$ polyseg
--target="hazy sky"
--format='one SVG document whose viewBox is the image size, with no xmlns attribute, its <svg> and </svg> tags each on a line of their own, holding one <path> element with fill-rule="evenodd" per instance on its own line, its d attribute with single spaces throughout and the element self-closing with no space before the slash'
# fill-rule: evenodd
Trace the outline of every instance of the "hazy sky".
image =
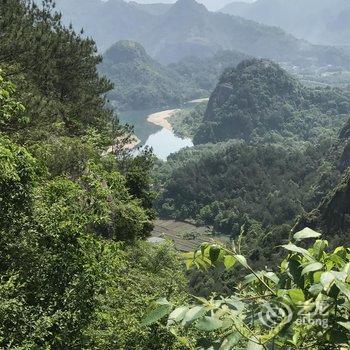
<svg viewBox="0 0 350 350">
<path fill-rule="evenodd" d="M 221 8 L 227 4 L 231 3 L 235 1 L 252 2 L 256 1 L 254 0 L 195 0 L 197 1 L 204 4 L 208 9 L 213 10 L 217 10 Z M 172 3 L 176 1 L 174 0 L 133 0 L 139 3 L 156 3 L 154 2 L 163 3 Z"/>
</svg>

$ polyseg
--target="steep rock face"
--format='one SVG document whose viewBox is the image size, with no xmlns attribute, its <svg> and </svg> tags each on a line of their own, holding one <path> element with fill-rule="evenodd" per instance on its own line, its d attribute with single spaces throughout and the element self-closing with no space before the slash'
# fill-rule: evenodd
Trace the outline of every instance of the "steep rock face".
<svg viewBox="0 0 350 350">
<path fill-rule="evenodd" d="M 262 123 L 268 129 L 279 129 L 284 122 L 283 118 L 277 117 L 276 113 L 278 109 L 285 109 L 285 102 L 295 108 L 304 104 L 303 90 L 298 82 L 284 71 L 276 64 L 270 61 L 253 59 L 241 62 L 236 69 L 228 69 L 222 76 L 216 88 L 210 98 L 202 126 L 198 131 L 195 137 L 195 143 L 217 142 L 235 138 L 248 140 L 252 132 Z M 287 118 L 289 117 L 288 111 L 279 113 Z"/>
<path fill-rule="evenodd" d="M 223 105 L 229 98 L 232 93 L 233 88 L 234 89 L 233 85 L 229 82 L 221 82 L 215 89 L 209 100 L 207 108 L 205 114 L 205 120 L 213 120 L 215 117 L 215 106 L 218 105 Z"/>
<path fill-rule="evenodd" d="M 345 171 L 349 166 L 350 168 L 350 120 L 349 120 L 344 127 L 341 132 L 339 137 L 340 141 L 339 143 L 340 143 L 339 147 L 343 148 L 342 151 L 338 166 L 341 171 Z"/>
<path fill-rule="evenodd" d="M 305 227 L 310 227 L 321 232 L 331 239 L 334 245 L 339 244 L 350 244 L 350 118 L 339 133 L 339 141 L 331 151 L 331 158 L 335 167 L 340 174 L 341 180 L 325 197 L 317 208 L 310 212 L 302 215 L 297 221 L 294 232 Z"/>
<path fill-rule="evenodd" d="M 149 62 L 151 59 L 147 54 L 144 48 L 138 43 L 131 41 L 120 41 L 107 50 L 104 56 L 105 63 L 111 63 L 115 64 L 124 63 L 129 63 L 135 61 L 140 61 Z"/>
<path fill-rule="evenodd" d="M 288 101 L 293 100 L 298 105 L 303 102 L 303 98 L 300 86 L 297 81 L 287 74 L 276 64 L 270 61 L 253 59 L 246 60 L 239 64 L 236 69 L 226 71 L 222 76 L 217 87 L 211 96 L 206 114 L 205 119 L 209 121 L 215 119 L 215 107 L 223 105 L 227 102 L 250 113 L 262 111 L 272 105 L 273 100 Z M 240 97 L 244 97 L 243 101 Z M 228 101 L 231 96 L 232 98 Z"/>
<path fill-rule="evenodd" d="M 328 195 L 321 203 L 319 207 L 310 213 L 302 215 L 298 220 L 294 230 L 297 231 L 305 227 L 310 227 L 323 233 L 327 237 L 331 238 L 334 244 L 340 243 L 340 244 L 345 245 L 350 243 L 350 173 L 348 173 L 337 187 L 332 191 Z"/>
</svg>

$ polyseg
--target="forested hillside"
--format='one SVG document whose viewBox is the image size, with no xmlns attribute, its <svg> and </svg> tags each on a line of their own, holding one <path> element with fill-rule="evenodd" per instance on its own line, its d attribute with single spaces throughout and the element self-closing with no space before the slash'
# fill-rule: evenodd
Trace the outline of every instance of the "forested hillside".
<svg viewBox="0 0 350 350">
<path fill-rule="evenodd" d="M 350 112 L 349 96 L 340 90 L 328 88 L 306 88 L 277 65 L 269 61 L 252 59 L 244 61 L 235 68 L 227 70 L 222 76 L 210 99 L 203 117 L 199 108 L 174 122 L 175 132 L 194 135 L 194 141 L 201 146 L 179 152 L 170 157 L 167 163 L 156 170 L 159 181 L 160 195 L 157 202 L 160 214 L 166 217 L 195 220 L 198 224 L 213 226 L 215 230 L 237 237 L 244 228 L 250 248 L 255 247 L 251 252 L 258 260 L 269 254 L 269 246 L 276 245 L 287 238 L 289 229 L 301 213 L 312 211 L 328 193 L 340 181 L 343 169 L 347 167 L 348 154 L 342 151 L 347 144 L 346 136 L 341 141 L 338 137 L 340 131 L 349 118 Z M 329 230 L 339 232 L 339 228 L 333 227 Z M 347 135 L 345 128 L 340 134 Z"/>
<path fill-rule="evenodd" d="M 350 345 L 350 251 L 349 247 L 350 221 L 349 199 L 350 193 L 350 89 L 308 88 L 271 61 L 246 57 L 246 52 L 221 51 L 211 58 L 188 58 L 168 67 L 162 66 L 147 55 L 142 46 L 129 40 L 118 42 L 101 57 L 93 39 L 64 25 L 51 0 L 44 0 L 39 7 L 31 0 L 0 0 L 0 350 L 345 350 Z M 106 41 L 116 42 L 128 32 L 142 31 L 159 55 L 164 48 L 183 50 L 180 55 L 210 47 L 217 40 L 245 45 L 252 41 L 249 51 L 270 52 L 284 49 L 279 58 L 293 54 L 292 59 L 324 63 L 335 58 L 345 62 L 337 50 L 321 48 L 329 53 L 325 62 L 307 42 L 305 51 L 299 49 L 300 42 L 278 30 L 229 16 L 212 14 L 193 0 L 181 0 L 164 13 L 164 6 L 144 7 L 118 0 L 95 4 L 97 0 L 64 2 L 73 17 L 78 13 L 94 22 L 97 40 L 102 40 L 105 25 L 119 32 L 106 34 Z M 160 124 L 174 123 L 174 132 L 194 139 L 196 144 L 170 156 L 167 162 L 157 160 L 148 147 L 130 151 L 129 146 L 134 130 L 120 123 L 107 97 L 114 97 L 120 107 L 175 103 L 212 89 L 212 82 L 228 63 L 233 66 L 223 72 L 209 100 L 178 112 L 156 113 Z M 181 254 L 163 232 L 154 238 L 153 224 L 160 221 L 159 216 L 185 221 L 186 230 L 196 224 L 195 232 L 181 232 L 182 243 L 203 231 L 210 242 L 198 240 L 198 250 Z M 163 29 L 167 41 L 161 41 L 159 23 L 169 19 L 169 26 Z M 176 139 L 170 125 L 159 132 Z M 181 39 L 170 33 L 177 21 Z M 99 74 L 106 70 L 116 84 Z M 137 23 L 130 24 L 130 8 Z M 207 43 L 197 36 L 203 29 Z M 217 242 L 215 231 L 225 238 Z M 159 32 L 147 33 L 148 25 Z M 123 21 L 113 15 L 119 10 Z M 221 31 L 227 34 L 223 41 Z"/>
<path fill-rule="evenodd" d="M 338 131 L 347 119 L 350 109 L 350 98 L 339 90 L 328 88 L 305 88 L 297 80 L 287 73 L 276 64 L 266 60 L 249 60 L 241 62 L 235 69 L 229 69 L 222 75 L 216 88 L 211 96 L 203 121 L 193 140 L 197 143 L 217 142 L 236 138 L 250 141 L 254 138 L 263 138 L 268 136 L 279 135 L 285 137 L 292 136 L 302 140 L 320 139 L 324 130 L 328 133 L 334 130 Z"/>
<path fill-rule="evenodd" d="M 350 164 L 350 119 L 340 132 L 338 141 L 333 148 L 331 152 L 334 165 L 337 170 L 342 174 L 342 178 L 337 185 L 330 189 L 329 193 L 324 197 L 320 204 L 309 213 L 305 213 L 298 219 L 295 230 L 301 227 L 308 226 L 321 231 L 332 237 L 333 244 L 342 244 L 349 245 L 350 241 L 349 237 L 350 229 L 349 193 L 350 183 L 350 176 L 348 171 Z M 337 235 L 332 234 L 337 231 Z"/>
<path fill-rule="evenodd" d="M 135 110 L 160 107 L 165 106 L 175 106 L 187 101 L 204 96 L 207 92 L 198 88 L 196 84 L 189 79 L 182 78 L 177 72 L 163 66 L 151 58 L 140 44 L 129 41 L 120 41 L 107 50 L 103 56 L 103 62 L 99 65 L 99 70 L 102 75 L 108 76 L 110 80 L 114 83 L 114 89 L 108 93 L 108 97 L 119 110 Z"/>
<path fill-rule="evenodd" d="M 214 89 L 219 78 L 225 69 L 230 67 L 232 68 L 238 65 L 243 60 L 249 58 L 249 56 L 241 52 L 229 50 L 220 51 L 210 57 L 205 57 L 189 56 L 184 58 L 178 62 L 170 64 L 168 67 L 174 70 L 185 79 L 194 83 L 198 88 L 203 89 L 208 92 L 208 97 Z"/>
<path fill-rule="evenodd" d="M 155 297 L 163 295 L 173 295 L 180 300 L 184 283 L 182 268 L 174 252 L 166 246 L 156 247 L 137 241 L 149 235 L 154 217 L 149 173 L 153 163 L 151 154 L 145 152 L 134 158 L 122 150 L 129 133 L 115 122 L 115 115 L 106 108 L 103 96 L 112 86 L 98 75 L 96 66 L 100 61 L 93 42 L 82 38 L 71 30 L 62 26 L 58 15 L 50 14 L 51 4 L 46 1 L 43 11 L 22 0 L 0 1 L 0 68 L 0 257 L 0 349 L 180 349 L 178 342 L 169 331 L 158 327 L 144 329 L 139 321 L 149 301 Z M 112 142 L 117 143 L 116 154 L 102 155 Z"/>
</svg>

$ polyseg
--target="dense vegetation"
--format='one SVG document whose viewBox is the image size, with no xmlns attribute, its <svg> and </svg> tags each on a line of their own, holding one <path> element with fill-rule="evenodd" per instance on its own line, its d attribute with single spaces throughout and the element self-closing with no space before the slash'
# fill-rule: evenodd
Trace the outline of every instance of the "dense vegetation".
<svg viewBox="0 0 350 350">
<path fill-rule="evenodd" d="M 226 70 L 211 97 L 203 117 L 200 107 L 189 112 L 183 112 L 178 119 L 173 121 L 174 130 L 181 135 L 194 135 L 194 142 L 202 144 L 192 149 L 184 150 L 170 157 L 167 163 L 156 168 L 159 190 L 157 209 L 162 216 L 184 220 L 189 219 L 199 224 L 213 227 L 215 231 L 225 233 L 235 237 L 243 231 L 245 235 L 247 254 L 256 261 L 263 261 L 271 258 L 270 247 L 281 243 L 287 236 L 289 230 L 298 215 L 312 211 L 340 180 L 343 172 L 349 165 L 348 138 L 348 128 L 344 128 L 338 140 L 338 133 L 349 117 L 349 97 L 339 90 L 327 88 L 306 88 L 275 64 L 265 60 L 248 60 L 239 64 L 237 68 Z M 310 220 L 303 220 L 300 225 L 301 229 L 307 225 L 319 228 L 317 224 L 312 225 Z M 325 232 L 340 232 L 340 227 L 330 226 Z M 342 217 L 348 212 L 348 206 L 345 200 Z M 339 223 L 346 219 L 335 219 Z"/>
<path fill-rule="evenodd" d="M 51 13 L 51 4 L 48 0 L 40 9 L 24 0 L 0 1 L 0 31 L 2 35 L 0 46 L 0 204 L 0 348 L 5 349 L 180 349 L 178 341 L 166 330 L 155 327 L 146 331 L 140 324 L 139 320 L 149 300 L 155 296 L 162 295 L 183 299 L 184 278 L 181 265 L 172 249 L 165 246 L 155 247 L 137 241 L 148 236 L 152 227 L 151 222 L 154 217 L 150 176 L 153 160 L 148 151 L 133 158 L 122 148 L 130 133 L 116 123 L 114 115 L 105 106 L 103 95 L 112 86 L 104 79 L 99 78 L 96 67 L 100 60 L 92 41 L 83 39 L 60 24 L 60 16 Z M 115 155 L 103 152 L 112 141 L 117 143 Z"/>
<path fill-rule="evenodd" d="M 205 270 L 212 268 L 230 270 L 239 266 L 249 273 L 237 283 L 233 292 L 227 297 L 195 298 L 192 303 L 177 307 L 164 298 L 154 302 L 151 310 L 144 320 L 145 325 L 153 324 L 167 316 L 167 327 L 175 333 L 182 329 L 187 330 L 193 328 L 201 332 L 204 338 L 197 338 L 193 341 L 190 336 L 182 338 L 188 349 L 244 349 L 249 350 L 310 348 L 315 350 L 332 349 L 347 349 L 350 343 L 349 331 L 350 327 L 349 315 L 350 287 L 350 252 L 348 248 L 339 247 L 329 252 L 327 241 L 318 239 L 309 249 L 302 248 L 303 240 L 319 238 L 320 234 L 310 229 L 305 229 L 296 233 L 289 243 L 281 247 L 289 253 L 278 268 L 257 271 L 252 268 L 240 251 L 239 245 L 229 249 L 214 244 L 204 243 L 198 251 L 184 255 L 187 267 Z"/>
<path fill-rule="evenodd" d="M 322 197 L 332 182 L 332 178 L 326 177 L 330 183 L 322 184 L 317 183 L 324 176 L 329 176 L 332 165 L 323 161 L 328 150 L 327 145 L 317 147 L 307 144 L 301 147 L 294 143 L 284 146 L 280 144 L 252 145 L 237 141 L 231 141 L 227 143 L 213 144 L 183 151 L 169 158 L 167 164 L 157 170 L 164 188 L 159 201 L 159 210 L 162 215 L 182 219 L 192 219 L 200 224 L 213 225 L 216 231 L 236 236 L 239 234 L 243 225 L 249 226 L 253 225 L 255 230 L 269 229 L 286 223 L 291 224 L 297 215 L 303 211 L 312 209 Z"/>
<path fill-rule="evenodd" d="M 160 64 L 150 57 L 139 43 L 129 41 L 119 41 L 106 51 L 103 56 L 103 61 L 99 66 L 99 71 L 111 80 L 114 85 L 113 90 L 107 94 L 114 106 L 121 110 L 128 110 L 151 109 L 159 107 L 177 106 L 182 103 L 200 97 L 209 96 L 215 87 L 217 81 L 226 68 L 235 66 L 248 56 L 242 53 L 234 51 L 221 51 L 210 57 L 187 57 L 176 63 L 165 66 Z"/>
<path fill-rule="evenodd" d="M 235 117 L 237 105 L 252 124 L 242 140 L 232 127 L 230 137 L 222 137 L 222 132 L 209 135 L 215 143 L 206 143 L 172 156 L 167 164 L 156 163 L 157 185 L 153 184 L 154 157 L 148 148 L 134 155 L 126 149 L 132 130 L 119 124 L 115 115 L 107 106 L 106 96 L 113 87 L 109 81 L 99 76 L 97 68 L 102 59 L 98 54 L 94 42 L 63 26 L 51 0 L 44 0 L 40 8 L 25 0 L 0 0 L 0 348 L 11 350 L 141 350 L 230 349 L 234 346 L 252 349 L 312 347 L 317 350 L 340 349 L 341 343 L 348 346 L 349 314 L 349 249 L 342 247 L 327 253 L 327 242 L 319 240 L 307 250 L 298 245 L 300 240 L 320 237 L 310 229 L 295 233 L 292 242 L 281 247 L 291 252 L 278 271 L 255 271 L 241 254 L 244 250 L 256 267 L 270 260 L 275 266 L 281 250 L 271 250 L 274 245 L 289 238 L 290 225 L 296 215 L 303 213 L 296 227 L 306 224 L 321 229 L 336 243 L 332 233 L 336 230 L 341 240 L 349 227 L 349 176 L 346 171 L 350 163 L 350 122 L 344 126 L 337 140 L 335 136 L 349 113 L 349 99 L 343 92 L 330 89 L 307 90 L 269 61 L 248 61 L 225 73 L 222 79 L 238 79 L 239 85 L 229 89 L 232 96 L 219 102 L 215 91 L 204 116 L 204 104 L 182 115 L 177 132 L 192 135 L 208 123 L 207 117 L 215 118 L 219 129 L 223 112 Z M 156 192 L 159 192 L 158 207 L 163 214 L 182 219 L 191 219 L 239 238 L 230 248 L 204 243 L 199 251 L 181 257 L 170 244 L 151 245 L 147 242 L 156 213 L 153 207 Z M 281 302 L 295 313 L 300 310 L 314 314 L 321 304 L 326 306 L 327 315 L 322 313 L 322 323 L 314 316 L 310 324 L 298 324 L 295 319 L 273 318 L 272 325 L 261 324 L 256 318 L 264 309 L 263 301 Z M 208 296 L 220 279 L 224 296 L 189 303 L 188 276 L 192 294 Z M 127 60 L 144 55 L 142 48 L 129 42 L 122 42 L 123 54 L 118 59 Z M 207 278 L 196 273 L 185 276 L 183 263 L 211 270 Z M 168 72 L 147 57 L 151 76 Z M 168 325 L 154 322 L 170 313 L 174 305 L 186 305 L 171 314 Z M 240 265 L 251 272 L 241 284 L 242 268 L 231 272 L 232 266 Z M 108 8 L 127 8 L 123 1 L 102 4 Z M 157 83 L 154 92 L 162 94 L 164 85 Z M 149 313 L 147 307 L 156 299 L 155 309 Z M 93 0 L 86 7 L 90 14 L 95 4 Z M 282 104 L 288 111 L 279 120 Z M 120 65 L 114 73 L 127 74 Z M 111 23 L 113 12 L 104 21 Z M 213 331 L 209 336 L 202 331 Z"/>
<path fill-rule="evenodd" d="M 195 108 L 184 109 L 177 112 L 168 119 L 172 126 L 175 134 L 183 138 L 192 138 L 197 131 L 202 122 L 207 103 L 205 102 L 199 103 Z"/>
<path fill-rule="evenodd" d="M 269 133 L 280 135 L 284 137 L 295 137 L 302 140 L 311 140 L 320 139 L 322 130 L 339 130 L 346 120 L 350 111 L 350 98 L 339 90 L 327 88 L 305 88 L 294 78 L 288 74 L 276 64 L 268 61 L 255 59 L 243 61 L 234 69 L 229 69 L 222 75 L 216 88 L 211 96 L 203 121 L 194 138 L 195 143 L 217 142 L 235 138 L 240 138 L 249 141 L 253 138 L 264 137 Z"/>
<path fill-rule="evenodd" d="M 174 70 L 184 78 L 189 81 L 193 81 L 193 83 L 200 88 L 208 92 L 208 96 L 213 91 L 219 78 L 226 68 L 236 67 L 241 61 L 248 58 L 247 55 L 237 51 L 225 50 L 227 51 L 220 51 L 209 57 L 202 57 L 190 56 L 184 58 L 178 62 L 170 64 L 169 67 Z"/>
<path fill-rule="evenodd" d="M 201 97 L 206 93 L 196 86 L 190 79 L 186 80 L 174 71 L 161 65 L 148 56 L 144 49 L 140 44 L 129 41 L 120 41 L 107 50 L 103 57 L 103 61 L 99 67 L 100 72 L 108 77 L 114 84 L 114 88 L 108 95 L 108 97 L 118 109 L 137 110 L 168 106 L 175 106 L 186 101 Z"/>
</svg>

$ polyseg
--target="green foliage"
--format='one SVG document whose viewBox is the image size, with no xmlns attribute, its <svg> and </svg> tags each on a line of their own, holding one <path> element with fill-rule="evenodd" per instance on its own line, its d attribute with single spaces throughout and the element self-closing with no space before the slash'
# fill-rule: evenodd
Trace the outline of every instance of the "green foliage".
<svg viewBox="0 0 350 350">
<path fill-rule="evenodd" d="M 181 152 L 169 158 L 168 162 L 161 168 L 157 170 L 158 176 L 162 190 L 157 200 L 157 206 L 162 215 L 180 219 L 193 219 L 202 224 L 214 226 L 216 231 L 235 236 L 239 234 L 242 226 L 253 220 L 258 221 L 263 228 L 279 225 L 290 222 L 305 209 L 312 209 L 316 204 L 319 197 L 315 198 L 312 188 L 319 178 L 318 172 L 324 161 L 324 153 L 322 149 L 307 145 L 301 148 L 277 145 L 250 145 L 240 142 L 232 141 L 230 142 L 203 146 Z"/>
<path fill-rule="evenodd" d="M 37 170 L 35 159 L 27 152 L 27 150 L 14 144 L 8 139 L 0 135 L 0 206 L 1 210 L 0 227 L 9 227 L 15 223 L 17 217 L 27 210 L 31 202 L 31 195 L 33 184 L 37 178 L 36 174 Z"/>
<path fill-rule="evenodd" d="M 87 259 L 95 254 L 93 244 L 85 248 L 91 234 L 96 248 L 105 242 L 99 237 L 104 236 L 115 240 L 120 239 L 130 240 L 143 236 L 148 233 L 147 216 L 138 199 L 133 199 L 126 186 L 126 180 L 120 173 L 103 171 L 100 166 L 90 163 L 82 176 L 74 181 L 62 176 L 49 180 L 35 177 L 36 167 L 33 158 L 24 150 L 4 140 L 1 148 L 2 154 L 1 158 L 6 160 L 1 173 L 1 187 L 2 211 L 0 231 L 0 253 L 3 258 L 0 263 L 2 285 L 5 290 L 1 308 L 5 308 L 12 302 L 18 307 L 14 308 L 10 319 L 4 318 L 0 325 L 0 333 L 4 334 L 0 347 L 15 346 L 29 347 L 71 348 L 74 343 L 82 344 L 84 328 L 88 325 L 95 308 L 94 296 L 99 287 L 99 277 L 87 269 Z"/>
<path fill-rule="evenodd" d="M 89 127 L 98 129 L 106 137 L 110 137 L 112 117 L 111 112 L 104 107 L 105 101 L 103 96 L 111 87 L 110 83 L 98 76 L 96 66 L 102 59 L 97 55 L 93 41 L 82 38 L 71 29 L 61 26 L 60 16 L 52 12 L 52 2 L 48 0 L 43 1 L 43 6 L 37 7 L 34 3 L 21 0 L 0 1 L 0 30 L 3 36 L 0 45 L 0 55 L 1 67 L 5 69 L 6 73 L 17 85 L 19 98 L 26 107 L 29 117 L 25 125 L 20 125 L 14 113 L 12 117 L 14 124 L 5 131 L 16 137 L 19 141 L 28 143 L 32 140 L 45 139 L 55 134 L 82 135 Z"/>
<path fill-rule="evenodd" d="M 305 88 L 296 79 L 289 75 L 276 64 L 269 61 L 252 59 L 241 62 L 235 69 L 228 69 L 222 76 L 217 87 L 211 96 L 203 122 L 194 136 L 194 143 L 217 142 L 237 138 L 255 142 L 274 134 L 280 135 L 284 138 L 292 136 L 302 141 L 320 140 L 320 134 L 324 137 L 335 136 L 348 117 L 350 111 L 349 97 L 341 91 L 329 88 Z"/>
<path fill-rule="evenodd" d="M 76 177 L 70 179 L 63 175 L 48 174 L 38 169 L 39 163 L 27 151 L 1 136 L 0 143 L 1 180 L 0 185 L 1 210 L 0 233 L 0 271 L 1 275 L 0 294 L 0 347 L 22 349 L 52 349 L 95 348 L 100 349 L 115 348 L 116 341 L 123 348 L 127 349 L 128 344 L 136 344 L 129 349 L 145 348 L 146 344 L 161 344 L 166 349 L 179 349 L 176 339 L 166 330 L 139 331 L 138 320 L 140 310 L 150 298 L 160 292 L 180 297 L 178 286 L 183 284 L 184 277 L 172 249 L 165 246 L 153 248 L 146 243 L 125 249 L 114 240 L 132 240 L 146 236 L 150 229 L 148 212 L 152 209 L 142 207 L 142 200 L 146 202 L 148 194 L 143 191 L 146 180 L 138 185 L 135 174 L 133 186 L 139 185 L 140 198 L 134 197 L 127 185 L 129 180 L 116 170 L 118 165 L 113 157 L 102 158 L 98 163 L 87 161 L 84 170 L 75 173 Z M 111 338 L 116 326 L 123 322 L 126 314 L 129 318 L 124 329 Z M 134 163 L 124 160 L 125 165 L 141 167 L 142 159 L 141 155 Z M 122 314 L 120 305 L 125 301 L 129 297 Z M 103 331 L 94 331 L 104 322 Z M 123 296 L 118 290 L 126 291 Z"/>
<path fill-rule="evenodd" d="M 178 62 L 170 64 L 169 67 L 185 78 L 189 81 L 193 81 L 198 87 L 210 93 L 214 90 L 217 81 L 225 69 L 235 67 L 242 61 L 248 58 L 248 55 L 232 50 L 226 50 L 224 51 L 219 51 L 210 57 L 194 56 L 185 57 Z"/>
<path fill-rule="evenodd" d="M 340 204 L 331 204 L 332 209 L 325 205 L 321 210 L 326 214 L 322 225 L 317 224 L 318 214 L 304 215 L 319 205 L 320 201 L 336 186 L 342 177 L 341 171 L 349 165 L 348 138 L 348 127 L 344 128 L 338 138 L 338 132 L 349 115 L 349 98 L 347 94 L 336 89 L 327 88 L 307 89 L 277 65 L 267 60 L 247 60 L 239 64 L 237 68 L 228 70 L 223 74 L 217 87 L 210 99 L 204 117 L 194 112 L 175 121 L 174 128 L 180 132 L 195 132 L 194 141 L 201 144 L 190 150 L 184 150 L 170 157 L 168 162 L 155 170 L 158 181 L 159 195 L 156 203 L 160 215 L 182 220 L 191 219 L 202 225 L 211 226 L 214 230 L 235 237 L 241 233 L 243 226 L 246 245 L 245 253 L 254 260 L 262 263 L 267 259 L 275 259 L 270 247 L 280 244 L 287 236 L 286 225 L 292 225 L 298 215 L 302 215 L 301 226 L 306 224 L 330 234 L 335 231 L 341 234 L 347 226 L 348 208 L 345 198 L 348 186 L 343 184 L 337 196 Z"/>
<path fill-rule="evenodd" d="M 24 124 L 27 120 L 24 114 L 25 110 L 24 106 L 20 103 L 14 98 L 15 90 L 14 84 L 8 81 L 3 78 L 3 73 L 0 69 L 0 108 L 1 112 L 0 119 L 0 131 L 7 131 L 15 126 L 11 124 Z"/>
<path fill-rule="evenodd" d="M 214 296 L 210 299 L 196 298 L 195 302 L 175 309 L 169 307 L 168 326 L 175 329 L 182 327 L 193 327 L 199 331 L 210 333 L 206 336 L 209 340 L 211 331 L 216 340 L 204 348 L 235 349 L 297 349 L 304 347 L 315 349 L 339 349 L 350 345 L 349 332 L 350 278 L 350 249 L 340 246 L 333 251 L 327 252 L 328 241 L 318 240 L 307 249 L 296 245 L 299 241 L 319 237 L 319 234 L 307 228 L 295 234 L 291 242 L 283 247 L 289 254 L 282 262 L 277 271 L 270 270 L 254 271 L 235 246 L 231 249 L 207 243 L 202 244 L 201 249 L 195 252 L 184 255 L 187 266 L 206 270 L 210 268 L 224 265 L 226 269 L 232 269 L 235 265 L 239 265 L 250 273 L 236 284 L 236 291 L 229 297 Z M 156 302 L 154 308 L 158 308 L 160 304 Z"/>
<path fill-rule="evenodd" d="M 138 243 L 134 246 L 128 247 L 123 251 L 116 250 L 113 244 L 106 245 L 96 258 L 92 266 L 95 275 L 100 276 L 99 292 L 95 296 L 97 304 L 93 320 L 86 330 L 86 335 L 90 341 L 84 346 L 88 349 L 124 349 L 141 350 L 146 349 L 155 350 L 182 349 L 181 345 L 171 333 L 163 327 L 153 326 L 146 328 L 141 325 L 141 318 L 147 311 L 147 307 L 151 300 L 165 295 L 170 299 L 177 302 L 184 302 L 186 295 L 182 289 L 186 283 L 182 270 L 181 262 L 173 249 L 166 245 L 154 246 L 144 243 Z"/>
<path fill-rule="evenodd" d="M 168 119 L 172 126 L 175 134 L 183 138 L 192 138 L 198 129 L 202 122 L 206 106 L 206 103 L 202 103 L 191 109 L 187 110 L 187 109 L 182 110 L 176 113 L 169 118 Z"/>
<path fill-rule="evenodd" d="M 165 349 L 180 349 L 177 340 L 165 329 L 141 330 L 139 323 L 140 311 L 152 296 L 160 292 L 184 301 L 179 285 L 183 285 L 183 273 L 171 247 L 153 247 L 146 243 L 134 243 L 149 235 L 153 218 L 151 178 L 149 172 L 153 165 L 153 156 L 147 151 L 134 158 L 122 149 L 126 130 L 111 122 L 113 115 L 105 106 L 104 94 L 110 85 L 97 75 L 96 64 L 100 61 L 92 41 L 83 39 L 70 30 L 61 26 L 59 16 L 51 13 L 51 1 L 45 1 L 42 8 L 21 0 L 0 1 L 0 30 L 3 35 L 0 45 L 1 66 L 6 68 L 0 76 L 0 348 L 21 350 L 36 349 L 104 349 L 127 348 L 128 344 L 134 344 L 130 349 L 149 347 L 153 343 L 160 344 Z M 119 146 L 114 154 L 106 154 L 105 149 L 117 139 Z M 110 336 L 123 321 L 126 314 L 129 320 L 115 338 Z M 125 289 L 125 285 L 134 286 L 134 294 Z M 144 267 L 138 273 L 135 262 Z M 16 86 L 5 77 L 13 77 Z M 129 241 L 130 248 L 120 241 Z M 129 298 L 123 309 L 122 304 Z"/>
</svg>

